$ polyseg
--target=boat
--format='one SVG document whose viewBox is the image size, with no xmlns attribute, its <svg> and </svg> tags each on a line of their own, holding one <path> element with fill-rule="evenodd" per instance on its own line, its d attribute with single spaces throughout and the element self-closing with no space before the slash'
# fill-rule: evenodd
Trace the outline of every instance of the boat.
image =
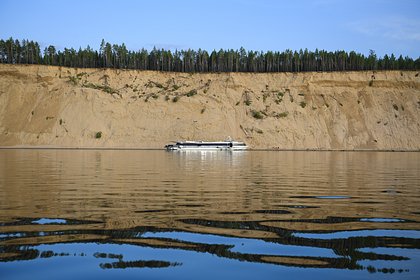
<svg viewBox="0 0 420 280">
<path fill-rule="evenodd" d="M 206 141 L 177 141 L 170 144 L 165 145 L 165 149 L 168 151 L 196 150 L 199 151 L 221 150 L 236 151 L 242 151 L 247 149 L 248 147 L 244 142 L 236 141 L 228 139 L 229 140 L 212 142 Z"/>
</svg>

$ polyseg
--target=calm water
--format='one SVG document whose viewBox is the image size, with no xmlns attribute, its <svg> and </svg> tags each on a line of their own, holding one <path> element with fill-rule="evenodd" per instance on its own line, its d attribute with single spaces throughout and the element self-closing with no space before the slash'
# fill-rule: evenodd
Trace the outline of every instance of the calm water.
<svg viewBox="0 0 420 280">
<path fill-rule="evenodd" d="M 375 278 L 420 279 L 420 153 L 344 152 L 207 152 L 174 153 L 161 151 L 4 150 L 0 150 L 0 279 L 261 279 L 298 278 L 307 277 L 312 279 Z"/>
</svg>

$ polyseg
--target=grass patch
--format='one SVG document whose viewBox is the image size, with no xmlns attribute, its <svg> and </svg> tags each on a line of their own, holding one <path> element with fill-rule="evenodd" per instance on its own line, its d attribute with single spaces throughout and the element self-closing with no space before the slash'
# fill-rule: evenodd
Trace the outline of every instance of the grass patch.
<svg viewBox="0 0 420 280">
<path fill-rule="evenodd" d="M 158 83 L 155 82 L 155 85 L 157 88 L 164 89 L 164 86 L 162 84 Z"/>
<path fill-rule="evenodd" d="M 70 83 L 74 85 L 77 85 L 79 81 L 79 79 L 77 77 L 73 76 L 69 76 L 68 78 Z"/>
<path fill-rule="evenodd" d="M 247 91 L 243 94 L 244 100 L 245 101 L 243 101 L 246 106 L 250 106 L 252 102 L 251 98 L 248 91 Z"/>
<path fill-rule="evenodd" d="M 275 116 L 278 118 L 283 118 L 287 117 L 289 113 L 287 112 L 283 112 L 278 114 Z"/>
<path fill-rule="evenodd" d="M 263 94 L 263 102 L 265 102 L 267 98 L 268 96 L 269 98 L 270 93 L 266 92 L 264 93 Z"/>
<path fill-rule="evenodd" d="M 95 89 L 100 90 L 107 93 L 111 94 L 118 93 L 118 91 L 112 88 L 107 85 L 99 85 L 91 83 L 86 83 L 82 85 L 83 87 Z"/>
<path fill-rule="evenodd" d="M 68 79 L 70 83 L 74 85 L 78 85 L 83 76 L 89 76 L 86 72 L 82 72 L 77 74 L 75 75 L 77 76 L 69 76 Z"/>
<path fill-rule="evenodd" d="M 149 80 L 145 85 L 146 88 L 149 88 L 156 87 L 160 89 L 164 89 L 166 90 L 167 88 L 161 84 L 157 82 L 151 81 Z"/>
<path fill-rule="evenodd" d="M 252 116 L 256 119 L 263 119 L 264 117 L 262 113 L 260 111 L 252 110 L 251 112 Z"/>
<path fill-rule="evenodd" d="M 186 93 L 187 98 L 188 97 L 191 97 L 197 94 L 197 90 L 195 89 L 192 90 Z"/>
</svg>

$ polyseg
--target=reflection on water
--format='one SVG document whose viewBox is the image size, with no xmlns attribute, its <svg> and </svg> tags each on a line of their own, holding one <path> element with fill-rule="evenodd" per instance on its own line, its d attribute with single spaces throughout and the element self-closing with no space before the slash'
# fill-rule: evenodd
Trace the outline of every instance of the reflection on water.
<svg viewBox="0 0 420 280">
<path fill-rule="evenodd" d="M 420 274 L 420 209 L 420 153 L 332 152 L 203 152 L 125 151 L 35 150 L 0 150 L 0 274 L 9 279 L 56 277 L 62 279 L 105 277 L 139 278 L 140 277 L 196 279 L 215 278 L 276 278 L 280 276 L 322 278 L 380 277 L 385 273 L 396 278 L 418 278 Z"/>
</svg>

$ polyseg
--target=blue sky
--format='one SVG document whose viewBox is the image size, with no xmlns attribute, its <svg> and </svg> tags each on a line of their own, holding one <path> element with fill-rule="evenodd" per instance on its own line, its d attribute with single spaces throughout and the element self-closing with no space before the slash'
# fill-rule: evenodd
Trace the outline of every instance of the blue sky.
<svg viewBox="0 0 420 280">
<path fill-rule="evenodd" d="M 130 50 L 137 50 L 143 47 L 150 49 L 154 46 L 167 49 L 201 48 L 210 51 L 214 49 L 238 49 L 242 46 L 248 50 L 277 50 L 282 51 L 286 49 L 299 50 L 299 48 L 355 51 L 367 54 L 371 48 L 380 56 L 391 53 L 406 55 L 415 58 L 420 57 L 420 0 L 311 0 L 304 1 L 258 0 L 162 0 L 158 1 L 124 0 L 74 0 L 70 1 L 58 0 L 0 0 L 0 38 L 6 39 L 11 36 L 18 39 L 29 39 L 37 41 L 44 47 L 51 44 L 61 49 L 65 47 L 83 48 L 88 45 L 97 50 L 102 38 L 111 43 L 125 43 Z"/>
</svg>

